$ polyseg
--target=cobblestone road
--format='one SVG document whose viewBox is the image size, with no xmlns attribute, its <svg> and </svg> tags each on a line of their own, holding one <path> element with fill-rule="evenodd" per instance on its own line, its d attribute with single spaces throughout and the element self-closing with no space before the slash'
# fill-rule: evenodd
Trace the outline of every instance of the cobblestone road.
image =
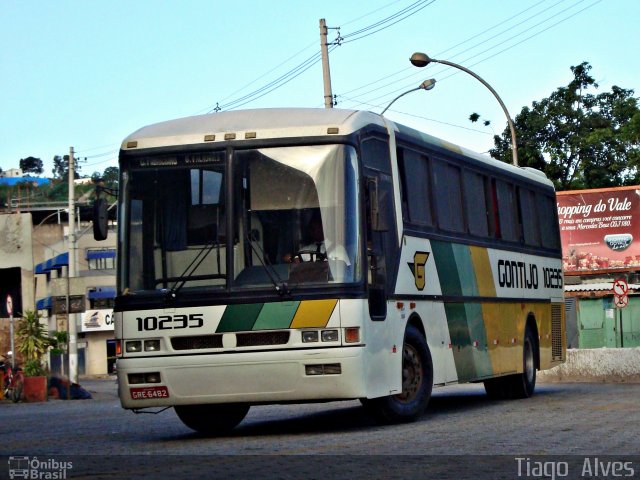
<svg viewBox="0 0 640 480">
<path fill-rule="evenodd" d="M 597 457 L 612 462 L 629 459 L 635 467 L 633 478 L 640 478 L 640 384 L 541 384 L 532 399 L 496 402 L 485 397 L 482 386 L 470 385 L 436 389 L 428 411 L 419 422 L 401 425 L 379 426 L 366 416 L 357 401 L 307 405 L 254 407 L 241 425 L 229 436 L 218 438 L 202 438 L 183 426 L 171 409 L 157 415 L 136 415 L 120 408 L 114 380 L 91 380 L 82 383 L 94 396 L 93 400 L 51 401 L 41 404 L 0 403 L 0 421 L 4 438 L 0 450 L 0 455 L 61 459 L 69 457 L 77 463 L 66 478 L 115 478 L 114 472 L 127 471 L 120 478 L 159 478 L 177 478 L 189 468 L 210 478 L 230 478 L 231 472 L 256 472 L 269 479 L 268 473 L 278 472 L 273 478 L 387 478 L 405 478 L 420 465 L 419 472 L 438 472 L 440 478 L 465 478 L 464 471 L 476 478 L 527 478 L 518 474 L 516 458 L 530 458 L 520 461 L 520 474 L 543 460 L 575 462 L 578 470 L 586 458 Z M 8 472 L 0 464 L 0 479 Z"/>
</svg>

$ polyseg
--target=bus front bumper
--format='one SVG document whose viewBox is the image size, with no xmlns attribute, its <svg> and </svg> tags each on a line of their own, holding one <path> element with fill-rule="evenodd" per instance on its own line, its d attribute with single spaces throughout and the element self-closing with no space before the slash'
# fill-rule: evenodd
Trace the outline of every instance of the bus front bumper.
<svg viewBox="0 0 640 480">
<path fill-rule="evenodd" d="M 118 359 L 117 366 L 119 393 L 122 406 L 128 409 L 180 405 L 226 403 L 274 403 L 302 401 L 366 398 L 364 349 L 361 345 L 347 348 L 305 349 L 268 352 L 248 352 L 227 354 L 124 358 Z"/>
</svg>

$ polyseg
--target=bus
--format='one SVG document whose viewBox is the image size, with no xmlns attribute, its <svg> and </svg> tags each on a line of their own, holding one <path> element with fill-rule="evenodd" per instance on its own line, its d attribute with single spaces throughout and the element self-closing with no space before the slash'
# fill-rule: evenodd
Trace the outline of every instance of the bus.
<svg viewBox="0 0 640 480">
<path fill-rule="evenodd" d="M 258 109 L 217 113 L 179 119 L 144 127 L 123 140 L 119 158 L 117 294 L 114 307 L 119 394 L 122 407 L 136 411 L 152 407 L 172 407 L 185 425 L 201 433 L 214 434 L 230 430 L 241 422 L 252 405 L 359 399 L 368 411 L 383 422 L 415 421 L 426 409 L 433 387 L 466 382 L 483 382 L 487 393 L 494 398 L 521 398 L 533 395 L 537 371 L 563 363 L 566 353 L 561 249 L 554 186 L 540 171 L 509 165 L 472 152 L 367 111 L 335 109 Z M 97 239 L 106 235 L 105 197 L 96 201 Z"/>
</svg>

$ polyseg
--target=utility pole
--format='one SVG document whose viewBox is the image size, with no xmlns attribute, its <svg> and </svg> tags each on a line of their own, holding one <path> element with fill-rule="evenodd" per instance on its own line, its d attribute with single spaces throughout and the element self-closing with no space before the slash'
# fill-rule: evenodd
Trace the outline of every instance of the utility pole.
<svg viewBox="0 0 640 480">
<path fill-rule="evenodd" d="M 67 308 L 68 330 L 68 338 L 69 346 L 68 350 L 69 360 L 69 380 L 74 383 L 78 383 L 78 359 L 76 314 L 70 314 L 71 304 L 69 299 L 71 279 L 76 277 L 76 253 L 75 216 L 75 175 L 74 148 L 70 147 L 68 171 L 69 190 L 68 199 L 68 231 L 68 267 L 67 290 Z"/>
<path fill-rule="evenodd" d="M 319 23 L 320 31 L 320 35 L 321 51 L 323 72 L 324 94 L 324 102 L 325 108 L 333 108 L 333 97 L 332 93 L 330 71 L 328 54 L 327 33 L 327 29 L 325 19 L 320 19 Z"/>
</svg>

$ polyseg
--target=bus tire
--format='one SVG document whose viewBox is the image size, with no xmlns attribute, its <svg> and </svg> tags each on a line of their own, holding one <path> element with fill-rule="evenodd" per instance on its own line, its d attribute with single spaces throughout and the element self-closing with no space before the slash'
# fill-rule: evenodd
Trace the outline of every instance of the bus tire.
<svg viewBox="0 0 640 480">
<path fill-rule="evenodd" d="M 245 418 L 251 406 L 247 404 L 205 404 L 203 405 L 196 405 L 174 406 L 175 411 L 180 420 L 188 427 L 201 434 L 208 435 L 218 435 L 228 433 L 239 424 Z"/>
<path fill-rule="evenodd" d="M 425 339 L 418 329 L 409 325 L 405 332 L 402 363 L 402 393 L 394 395 L 372 399 L 363 399 L 362 402 L 366 410 L 379 421 L 386 423 L 398 423 L 415 421 L 422 415 L 426 408 L 430 399 L 433 385 L 433 366 L 431 354 Z"/>
<path fill-rule="evenodd" d="M 537 347 L 537 343 L 535 337 L 531 328 L 526 327 L 523 345 L 523 373 L 491 379 L 484 382 L 485 390 L 488 396 L 494 399 L 518 399 L 531 397 L 534 393 L 536 381 L 536 356 L 535 351 Z"/>
</svg>

